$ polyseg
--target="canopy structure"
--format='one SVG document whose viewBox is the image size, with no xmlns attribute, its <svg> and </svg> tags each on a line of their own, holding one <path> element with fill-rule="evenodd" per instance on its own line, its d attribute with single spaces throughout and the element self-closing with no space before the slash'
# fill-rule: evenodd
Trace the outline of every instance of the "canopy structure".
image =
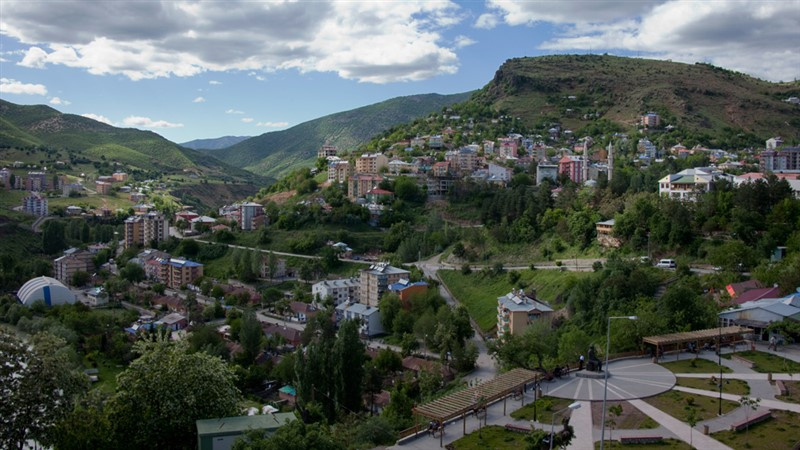
<svg viewBox="0 0 800 450">
<path fill-rule="evenodd" d="M 537 379 L 538 373 L 527 369 L 516 368 L 482 384 L 460 391 L 418 406 L 412 410 L 415 414 L 444 423 L 449 420 L 463 415 L 474 410 L 481 401 L 485 405 L 516 392 L 522 390 L 523 386 Z"/>
<path fill-rule="evenodd" d="M 715 341 L 719 339 L 726 341 L 732 338 L 741 337 L 741 335 L 753 333 L 754 329 L 740 326 L 731 326 L 725 327 L 700 330 L 695 331 L 645 337 L 643 339 L 644 343 L 662 347 L 668 345 L 678 345 L 691 342 L 704 341 Z"/>
</svg>

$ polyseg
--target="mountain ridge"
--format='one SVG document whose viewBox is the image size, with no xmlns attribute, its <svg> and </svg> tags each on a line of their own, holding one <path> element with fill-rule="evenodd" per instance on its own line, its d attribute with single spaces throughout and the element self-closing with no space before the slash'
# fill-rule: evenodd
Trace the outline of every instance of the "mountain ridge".
<svg viewBox="0 0 800 450">
<path fill-rule="evenodd" d="M 179 145 L 196 150 L 217 150 L 229 147 L 252 137 L 254 136 L 223 136 L 221 137 L 215 138 L 195 139 L 187 142 L 179 143 Z"/>
</svg>

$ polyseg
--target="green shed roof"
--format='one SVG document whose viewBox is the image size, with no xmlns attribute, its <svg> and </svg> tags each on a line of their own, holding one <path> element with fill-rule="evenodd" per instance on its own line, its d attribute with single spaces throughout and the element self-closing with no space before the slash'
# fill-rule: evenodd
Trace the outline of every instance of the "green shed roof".
<svg viewBox="0 0 800 450">
<path fill-rule="evenodd" d="M 230 417 L 199 420 L 196 421 L 198 436 L 223 434 L 242 433 L 251 430 L 265 430 L 276 429 L 289 422 L 296 420 L 296 416 L 292 413 L 276 413 L 259 415 Z"/>
</svg>

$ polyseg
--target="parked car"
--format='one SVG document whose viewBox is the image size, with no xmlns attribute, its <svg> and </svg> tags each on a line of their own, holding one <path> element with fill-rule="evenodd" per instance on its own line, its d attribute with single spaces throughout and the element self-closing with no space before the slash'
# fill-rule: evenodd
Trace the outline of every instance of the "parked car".
<svg viewBox="0 0 800 450">
<path fill-rule="evenodd" d="M 656 267 L 661 268 L 673 269 L 677 267 L 675 260 L 671 259 L 661 259 L 656 265 Z"/>
</svg>

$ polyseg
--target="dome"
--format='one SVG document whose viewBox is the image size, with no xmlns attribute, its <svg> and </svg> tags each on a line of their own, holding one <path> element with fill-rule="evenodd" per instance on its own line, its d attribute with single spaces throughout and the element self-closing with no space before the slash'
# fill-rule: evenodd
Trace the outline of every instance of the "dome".
<svg viewBox="0 0 800 450">
<path fill-rule="evenodd" d="M 69 289 L 56 279 L 49 277 L 41 276 L 28 281 L 18 290 L 17 295 L 23 305 L 30 307 L 36 300 L 43 300 L 47 306 L 75 303 L 76 297 Z"/>
</svg>

